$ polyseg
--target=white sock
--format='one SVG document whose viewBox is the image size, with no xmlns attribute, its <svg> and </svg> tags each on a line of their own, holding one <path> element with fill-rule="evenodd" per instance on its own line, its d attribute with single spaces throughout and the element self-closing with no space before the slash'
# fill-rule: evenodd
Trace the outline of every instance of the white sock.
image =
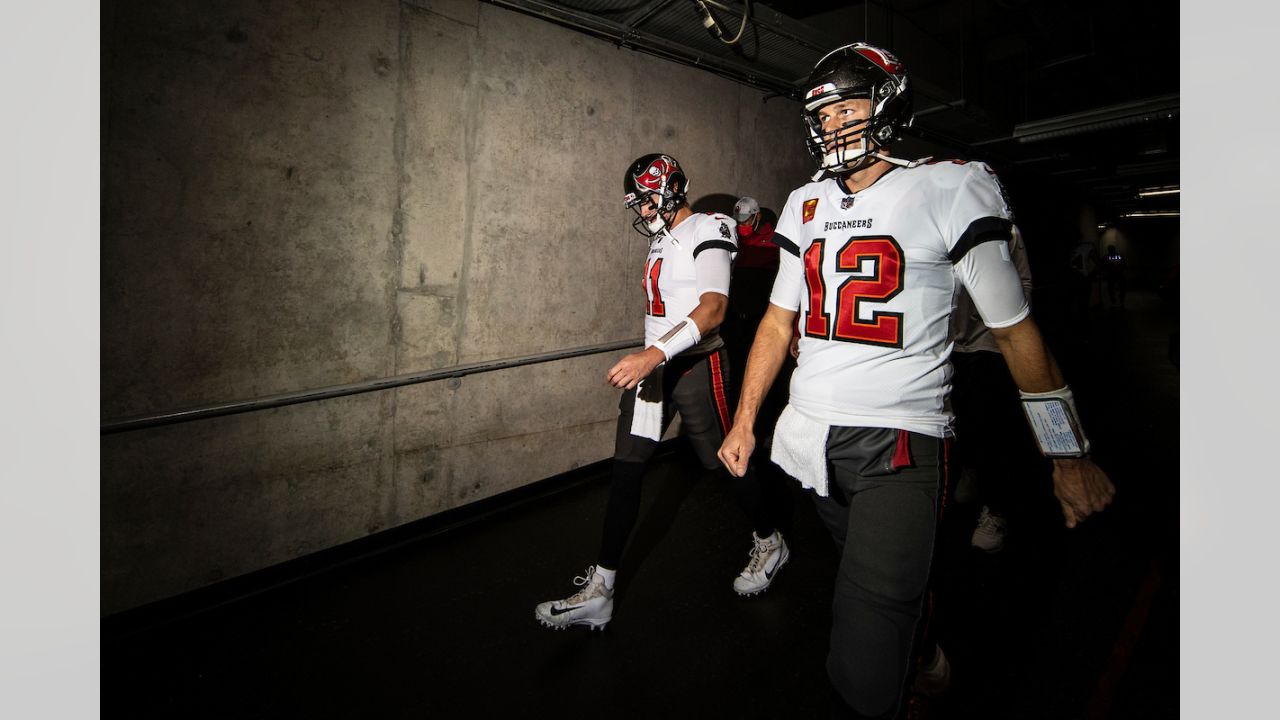
<svg viewBox="0 0 1280 720">
<path fill-rule="evenodd" d="M 610 590 L 613 590 L 616 574 L 616 570 L 608 569 L 598 565 L 596 567 L 596 574 L 600 576 L 603 579 L 605 587 Z"/>
</svg>

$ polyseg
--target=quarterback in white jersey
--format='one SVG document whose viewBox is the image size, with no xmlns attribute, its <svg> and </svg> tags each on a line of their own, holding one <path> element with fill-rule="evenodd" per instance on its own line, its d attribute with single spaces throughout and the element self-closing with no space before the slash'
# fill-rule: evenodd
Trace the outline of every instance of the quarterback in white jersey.
<svg viewBox="0 0 1280 720">
<path fill-rule="evenodd" d="M 791 404 L 802 414 L 830 425 L 898 428 L 938 437 L 951 435 L 951 415 L 946 402 L 951 307 L 961 284 L 972 284 L 983 273 L 1010 272 L 1007 262 L 979 268 L 980 254 L 968 252 L 993 236 L 1009 234 L 1009 212 L 993 172 L 983 163 L 944 162 L 892 167 L 869 186 L 853 195 L 835 177 L 805 185 L 792 193 L 780 217 L 774 239 L 783 251 L 770 302 L 799 314 L 800 353 L 791 384 Z M 984 320 L 989 327 L 1007 327 L 1024 319 L 1030 311 L 1018 285 L 1018 293 L 988 295 Z"/>
<path fill-rule="evenodd" d="M 965 288 L 997 342 L 1022 395 L 1024 408 L 1043 453 L 1054 458 L 1054 486 L 1069 528 L 1106 506 L 1115 488 L 1091 460 L 1072 397 L 1033 320 L 1006 245 L 1012 225 L 1000 185 L 984 163 L 909 162 L 893 157 L 887 149 L 912 122 L 911 90 L 905 66 L 888 51 L 859 42 L 829 52 L 816 64 L 803 93 L 808 148 L 819 169 L 814 181 L 790 194 L 773 237 L 782 251 L 769 307 L 756 332 L 733 425 L 718 454 L 732 473 L 744 472 L 754 447 L 753 424 L 763 399 L 788 353 L 794 323 L 802 336 L 789 401 L 774 429 L 771 459 L 813 492 L 815 509 L 842 551 L 835 582 L 827 670 L 834 690 L 856 717 L 897 718 L 925 695 L 945 687 L 949 673 L 947 658 L 931 637 L 929 584 L 950 464 L 950 316 L 959 288 Z"/>
<path fill-rule="evenodd" d="M 788 492 L 779 478 L 756 473 L 751 467 L 732 475 L 721 466 L 716 454 L 730 426 L 728 356 L 719 332 L 728 304 L 732 260 L 738 249 L 735 225 L 726 214 L 693 212 L 687 201 L 688 178 L 674 157 L 655 152 L 635 159 L 624 176 L 624 205 L 635 212 L 633 227 L 650 239 L 643 274 L 645 306 L 645 348 L 620 359 L 606 374 L 606 382 L 622 390 L 615 436 L 614 462 L 597 561 L 574 583 L 583 588 L 566 598 L 538 603 L 534 617 L 545 626 L 560 629 L 575 625 L 603 630 L 612 619 L 614 582 L 640 508 L 641 482 L 647 465 L 675 414 L 681 416 L 681 429 L 705 469 L 716 471 L 731 483 L 737 500 L 753 527 L 749 564 L 732 581 L 733 590 L 744 597 L 765 591 L 788 560 L 791 551 L 776 526 L 778 499 Z"/>
</svg>

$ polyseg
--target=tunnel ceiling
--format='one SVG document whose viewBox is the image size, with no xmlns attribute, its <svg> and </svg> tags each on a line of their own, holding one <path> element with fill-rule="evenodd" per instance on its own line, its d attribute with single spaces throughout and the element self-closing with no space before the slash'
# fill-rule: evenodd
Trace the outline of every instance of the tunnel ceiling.
<svg viewBox="0 0 1280 720">
<path fill-rule="evenodd" d="M 488 0 L 493 4 L 533 15 L 619 45 L 694 66 L 779 95 L 797 98 L 812 66 L 828 50 L 859 39 L 890 48 L 909 64 L 916 93 L 916 135 L 961 156 L 986 159 L 1004 176 L 1073 187 L 1096 204 L 1101 222 L 1129 213 L 1178 209 L 1178 194 L 1138 198 L 1140 189 L 1178 185 L 1179 66 L 1178 9 L 1176 3 L 1128 0 L 1069 2 L 1058 0 L 898 0 L 866 3 L 789 1 L 752 2 L 744 27 L 744 2 L 705 2 L 727 39 L 743 32 L 735 45 L 726 45 L 707 29 L 695 0 Z"/>
</svg>

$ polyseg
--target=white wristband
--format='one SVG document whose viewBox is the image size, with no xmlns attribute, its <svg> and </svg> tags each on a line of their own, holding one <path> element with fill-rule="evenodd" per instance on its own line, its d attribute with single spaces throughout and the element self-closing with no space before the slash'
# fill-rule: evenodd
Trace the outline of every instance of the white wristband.
<svg viewBox="0 0 1280 720">
<path fill-rule="evenodd" d="M 1068 385 L 1057 390 L 1039 393 L 1020 392 L 1023 408 L 1041 451 L 1047 457 L 1079 458 L 1089 454 L 1091 444 L 1084 434 L 1075 405 L 1073 394 Z"/>
<path fill-rule="evenodd" d="M 696 344 L 702 339 L 696 323 L 686 316 L 677 322 L 673 328 L 652 345 L 662 351 L 668 361 Z"/>
</svg>

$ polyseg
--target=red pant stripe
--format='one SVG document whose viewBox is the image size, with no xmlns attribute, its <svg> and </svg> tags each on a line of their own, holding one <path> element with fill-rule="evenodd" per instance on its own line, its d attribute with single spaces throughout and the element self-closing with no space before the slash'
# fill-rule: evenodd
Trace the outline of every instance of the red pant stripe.
<svg viewBox="0 0 1280 720">
<path fill-rule="evenodd" d="M 709 356 L 714 398 L 717 412 L 722 428 L 723 433 L 727 435 L 731 427 L 731 420 L 729 414 L 720 359 L 720 352 L 716 351 Z"/>
</svg>

